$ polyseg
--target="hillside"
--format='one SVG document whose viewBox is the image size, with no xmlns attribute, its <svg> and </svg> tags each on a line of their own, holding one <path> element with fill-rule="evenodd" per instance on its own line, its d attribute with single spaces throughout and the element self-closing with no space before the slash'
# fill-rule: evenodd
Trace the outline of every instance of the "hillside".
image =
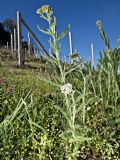
<svg viewBox="0 0 120 160">
<path fill-rule="evenodd" d="M 35 93 L 37 88 L 38 89 L 37 85 L 38 86 L 40 86 L 39 89 L 41 89 L 43 92 L 42 87 L 45 87 L 43 86 L 42 86 L 38 83 L 42 83 L 42 85 L 44 85 L 43 82 L 40 81 L 38 77 L 45 76 L 45 77 L 49 77 L 48 73 L 46 73 L 47 71 L 47 65 L 45 64 L 39 63 L 40 60 L 35 62 L 32 62 L 30 59 L 25 62 L 25 66 L 21 68 L 17 66 L 16 55 L 16 53 L 13 53 L 15 54 L 5 51 L 0 51 L 0 77 L 4 78 L 2 79 L 7 79 L 8 82 L 9 80 L 10 85 L 14 86 L 14 83 L 16 80 L 18 84 L 21 81 L 25 82 L 24 83 L 24 85 L 29 86 L 29 84 L 32 88 L 33 84 L 35 84 L 34 89 L 35 89 L 34 91 Z M 44 89 L 45 90 L 43 91 L 47 90 L 47 85 Z M 30 87 L 28 91 L 32 89 Z"/>
<path fill-rule="evenodd" d="M 16 55 L 5 51 L 0 51 L 0 138 L 0 155 L 3 160 L 17 159 L 19 160 L 23 159 L 28 160 L 69 160 L 73 159 L 95 160 L 99 159 L 102 160 L 106 159 L 115 160 L 119 160 L 120 158 L 119 152 L 120 134 L 120 128 L 119 124 L 120 120 L 120 98 L 119 85 L 120 87 L 119 75 L 114 65 L 117 64 L 117 59 L 112 54 L 120 52 L 119 47 L 117 49 L 105 52 L 105 57 L 100 58 L 99 68 L 95 70 L 92 69 L 90 64 L 85 63 L 81 60 L 79 64 L 75 64 L 70 67 L 68 67 L 62 64 L 67 74 L 65 82 L 67 83 L 61 87 L 60 82 L 60 72 L 57 71 L 51 75 L 49 71 L 50 65 L 47 63 L 42 64 L 37 61 L 32 61 L 27 58 L 23 68 L 17 66 Z M 114 59 L 110 62 L 106 59 L 109 53 Z M 111 64 L 111 68 L 106 68 L 108 64 Z"/>
</svg>

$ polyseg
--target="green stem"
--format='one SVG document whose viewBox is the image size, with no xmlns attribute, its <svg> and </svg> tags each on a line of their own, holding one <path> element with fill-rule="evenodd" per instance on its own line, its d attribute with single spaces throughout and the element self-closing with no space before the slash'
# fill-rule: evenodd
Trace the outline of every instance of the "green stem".
<svg viewBox="0 0 120 160">
<path fill-rule="evenodd" d="M 64 84 L 65 84 L 65 77 L 61 64 L 59 60 L 58 63 L 58 64 L 61 76 L 61 83 Z"/>
<path fill-rule="evenodd" d="M 91 70 L 89 72 L 91 84 L 94 92 L 94 96 L 96 97 L 96 92 L 95 88 L 92 77 Z"/>
<path fill-rule="evenodd" d="M 82 74 L 83 80 L 83 95 L 84 95 L 82 99 L 83 103 L 83 126 L 85 126 L 85 118 L 86 110 L 85 99 L 86 85 L 86 81 L 85 77 L 81 68 L 80 69 L 80 73 Z"/>
<path fill-rule="evenodd" d="M 73 125 L 75 125 L 75 121 L 76 111 L 76 106 L 74 97 L 74 93 L 72 93 L 71 97 L 72 95 L 73 108 L 72 113 L 73 111 L 72 115 L 72 119 Z"/>
<path fill-rule="evenodd" d="M 71 115 L 71 108 L 69 104 L 68 96 L 69 95 L 65 94 L 65 98 L 67 109 L 69 113 L 70 117 Z"/>
</svg>

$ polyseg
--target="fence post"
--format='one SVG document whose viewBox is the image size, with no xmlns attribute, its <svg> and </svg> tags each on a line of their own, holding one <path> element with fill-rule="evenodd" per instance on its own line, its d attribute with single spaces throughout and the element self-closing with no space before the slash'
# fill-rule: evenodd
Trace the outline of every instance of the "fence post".
<svg viewBox="0 0 120 160">
<path fill-rule="evenodd" d="M 14 51 L 16 51 L 16 29 L 14 27 Z"/>
<path fill-rule="evenodd" d="M 13 52 L 13 34 L 11 34 L 11 52 Z"/>
<path fill-rule="evenodd" d="M 72 63 L 71 56 L 73 53 L 72 38 L 72 34 L 70 30 L 69 32 L 69 38 L 70 48 L 70 52 L 69 59 L 70 63 Z"/>
<path fill-rule="evenodd" d="M 21 66 L 24 64 L 23 58 L 22 55 L 22 43 L 21 30 L 21 15 L 19 11 L 17 11 L 17 30 L 18 44 L 18 65 Z"/>
<path fill-rule="evenodd" d="M 30 33 L 28 31 L 28 50 L 29 56 L 31 53 L 31 42 L 30 37 Z"/>
</svg>

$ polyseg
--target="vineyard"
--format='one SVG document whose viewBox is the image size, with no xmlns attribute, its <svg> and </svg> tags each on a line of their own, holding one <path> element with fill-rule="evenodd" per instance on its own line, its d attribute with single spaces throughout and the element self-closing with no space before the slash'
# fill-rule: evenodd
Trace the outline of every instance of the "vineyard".
<svg viewBox="0 0 120 160">
<path fill-rule="evenodd" d="M 15 57 L 17 52 L 13 52 L 5 50 L 0 50 L 0 154 L 1 160 L 120 160 L 120 81 L 120 46 L 112 49 L 110 45 L 110 42 L 103 29 L 102 22 L 98 20 L 96 24 L 105 45 L 106 49 L 100 52 L 100 54 L 97 65 L 94 68 L 92 62 L 87 62 L 76 53 L 71 55 L 71 63 L 64 63 L 60 57 L 60 50 L 61 48 L 60 43 L 62 38 L 64 38 L 70 29 L 70 25 L 60 34 L 58 34 L 56 24 L 56 17 L 53 16 L 53 10 L 50 6 L 46 5 L 37 10 L 37 14 L 39 14 L 42 20 L 48 22 L 48 29 L 44 30 L 39 27 L 37 28 L 46 35 L 50 37 L 50 47 L 53 53 L 50 57 L 43 49 L 43 58 L 30 59 L 29 55 L 25 55 L 25 65 L 18 65 L 18 59 Z"/>
</svg>

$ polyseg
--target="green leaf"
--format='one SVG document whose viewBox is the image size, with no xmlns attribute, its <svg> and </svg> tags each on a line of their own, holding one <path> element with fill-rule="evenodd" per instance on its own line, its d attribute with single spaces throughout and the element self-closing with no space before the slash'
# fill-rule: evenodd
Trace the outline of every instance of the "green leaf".
<svg viewBox="0 0 120 160">
<path fill-rule="evenodd" d="M 49 22 L 48 18 L 46 16 L 42 15 L 39 16 Z"/>
<path fill-rule="evenodd" d="M 73 131 L 69 129 L 59 135 L 62 139 L 67 139 L 72 137 L 72 135 Z"/>
<path fill-rule="evenodd" d="M 78 65 L 72 68 L 68 71 L 64 74 L 66 75 L 69 74 L 73 71 L 80 67 L 81 65 L 82 64 L 78 64 Z"/>
<path fill-rule="evenodd" d="M 45 33 L 43 34 L 51 35 L 49 31 L 46 31 L 41 28 L 38 26 L 37 26 L 40 32 Z"/>
<path fill-rule="evenodd" d="M 49 41 L 51 47 L 54 51 L 54 53 L 58 52 L 59 50 L 55 45 L 53 42 Z"/>
<path fill-rule="evenodd" d="M 40 129 L 45 133 L 45 129 L 36 123 L 31 121 L 30 123 Z"/>
<path fill-rule="evenodd" d="M 38 78 L 41 80 L 50 84 L 57 87 L 60 87 L 60 85 L 56 84 L 51 81 L 46 79 L 39 76 Z"/>
<path fill-rule="evenodd" d="M 55 32 L 56 24 L 56 17 L 54 15 L 54 22 L 50 24 L 50 28 L 52 32 Z"/>
<path fill-rule="evenodd" d="M 66 119 L 69 125 L 71 124 L 71 121 L 69 117 L 67 112 L 62 108 L 57 105 L 54 105 L 55 108 L 61 112 Z"/>
<path fill-rule="evenodd" d="M 66 34 L 67 34 L 70 29 L 70 25 L 68 25 L 68 27 L 59 35 L 59 39 L 60 39 L 64 38 Z"/>
<path fill-rule="evenodd" d="M 103 40 L 108 50 L 110 48 L 110 44 L 109 40 L 106 36 L 103 28 L 102 23 L 99 19 L 96 23 L 98 28 L 100 32 L 101 37 Z"/>
</svg>

